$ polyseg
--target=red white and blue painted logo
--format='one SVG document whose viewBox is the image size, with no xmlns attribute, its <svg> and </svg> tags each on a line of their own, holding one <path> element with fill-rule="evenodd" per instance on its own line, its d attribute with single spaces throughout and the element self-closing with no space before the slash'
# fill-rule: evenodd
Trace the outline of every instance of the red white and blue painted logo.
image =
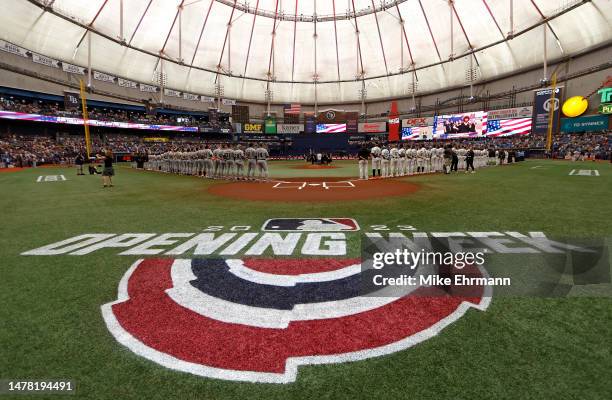
<svg viewBox="0 0 612 400">
<path fill-rule="evenodd" d="M 301 365 L 351 362 L 401 351 L 436 335 L 445 327 L 457 320 L 471 307 L 482 310 L 486 309 L 490 299 L 484 286 L 478 295 L 428 296 L 429 287 L 418 287 L 404 297 L 369 297 L 360 292 L 360 260 L 350 259 L 149 259 L 136 261 L 121 280 L 117 300 L 101 307 L 107 327 L 117 340 L 136 354 L 169 368 L 207 377 L 236 381 L 288 383 L 296 380 L 298 369 Z"/>
</svg>

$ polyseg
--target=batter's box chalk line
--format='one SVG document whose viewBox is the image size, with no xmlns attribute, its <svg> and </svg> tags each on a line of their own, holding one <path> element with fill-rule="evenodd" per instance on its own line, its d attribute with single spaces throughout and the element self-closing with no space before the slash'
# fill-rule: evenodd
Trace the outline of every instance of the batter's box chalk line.
<svg viewBox="0 0 612 400">
<path fill-rule="evenodd" d="M 292 182 L 278 181 L 273 186 L 274 189 L 293 189 L 302 190 L 309 187 L 321 187 L 325 189 L 336 188 L 354 188 L 355 184 L 351 181 L 322 182 Z"/>
</svg>

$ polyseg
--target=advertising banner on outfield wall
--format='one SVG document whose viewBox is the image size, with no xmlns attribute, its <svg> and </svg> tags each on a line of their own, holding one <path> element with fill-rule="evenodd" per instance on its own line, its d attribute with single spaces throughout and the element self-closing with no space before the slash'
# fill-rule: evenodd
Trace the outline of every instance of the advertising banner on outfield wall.
<svg viewBox="0 0 612 400">
<path fill-rule="evenodd" d="M 511 108 L 495 110 L 488 111 L 488 120 L 499 120 L 521 118 L 528 118 L 532 117 L 533 113 L 533 109 L 532 105 L 527 107 L 523 107 Z"/>
<path fill-rule="evenodd" d="M 347 133 L 352 134 L 357 134 L 359 131 L 359 127 L 358 123 L 359 117 L 359 112 L 355 111 L 349 111 L 345 113 L 345 115 L 347 119 Z"/>
<path fill-rule="evenodd" d="M 434 117 L 421 117 L 419 118 L 415 118 L 403 119 L 402 122 L 402 127 L 420 127 L 433 126 L 434 122 Z"/>
<path fill-rule="evenodd" d="M 533 121 L 533 133 L 547 133 L 550 115 L 549 111 L 553 110 L 553 133 L 558 131 L 561 104 L 560 104 L 563 94 L 563 87 L 557 87 L 553 97 L 552 88 L 548 88 L 534 91 L 534 108 L 532 117 Z"/>
<path fill-rule="evenodd" d="M 263 133 L 263 125 L 260 123 L 247 123 L 243 125 L 243 132 L 246 133 Z"/>
<path fill-rule="evenodd" d="M 358 129 L 359 133 L 381 133 L 386 132 L 386 122 L 368 122 L 364 123 L 359 123 L 358 125 Z"/>
<path fill-rule="evenodd" d="M 281 134 L 299 134 L 299 133 L 304 131 L 304 125 L 302 124 L 277 124 L 277 133 Z"/>
<path fill-rule="evenodd" d="M 606 130 L 609 128 L 609 115 L 597 115 L 595 116 L 589 116 L 573 118 L 565 118 L 561 119 L 561 132 L 566 133 L 589 132 L 598 132 Z"/>
<path fill-rule="evenodd" d="M 276 120 L 275 116 L 267 116 L 264 121 L 264 133 L 269 134 L 276 134 L 277 132 L 276 124 Z"/>
<path fill-rule="evenodd" d="M 316 119 L 314 114 L 306 113 L 304 113 L 305 123 L 305 133 L 315 133 L 316 131 Z"/>
</svg>

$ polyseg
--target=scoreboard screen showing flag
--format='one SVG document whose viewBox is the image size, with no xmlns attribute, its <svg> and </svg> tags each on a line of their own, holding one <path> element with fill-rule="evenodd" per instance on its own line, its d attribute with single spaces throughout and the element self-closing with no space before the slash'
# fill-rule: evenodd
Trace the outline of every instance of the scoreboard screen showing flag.
<svg viewBox="0 0 612 400">
<path fill-rule="evenodd" d="M 347 125 L 345 124 L 317 124 L 316 127 L 316 132 L 319 133 L 346 133 L 347 129 Z"/>
<path fill-rule="evenodd" d="M 527 135 L 531 133 L 532 127 L 532 118 L 516 118 L 518 119 L 496 120 L 491 120 L 487 122 L 487 130 L 486 137 L 503 137 L 517 135 Z"/>
</svg>

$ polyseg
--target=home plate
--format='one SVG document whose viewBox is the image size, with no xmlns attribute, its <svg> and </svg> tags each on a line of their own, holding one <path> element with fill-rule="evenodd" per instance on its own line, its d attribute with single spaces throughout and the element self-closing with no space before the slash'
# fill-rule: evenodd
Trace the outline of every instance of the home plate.
<svg viewBox="0 0 612 400">
<path fill-rule="evenodd" d="M 350 181 L 340 181 L 336 182 L 323 182 L 323 186 L 325 189 L 334 188 L 353 188 L 356 186 Z"/>
<path fill-rule="evenodd" d="M 273 188 L 278 189 L 301 189 L 307 184 L 304 182 L 284 182 L 280 181 L 282 182 L 277 182 L 273 187 Z"/>
</svg>

